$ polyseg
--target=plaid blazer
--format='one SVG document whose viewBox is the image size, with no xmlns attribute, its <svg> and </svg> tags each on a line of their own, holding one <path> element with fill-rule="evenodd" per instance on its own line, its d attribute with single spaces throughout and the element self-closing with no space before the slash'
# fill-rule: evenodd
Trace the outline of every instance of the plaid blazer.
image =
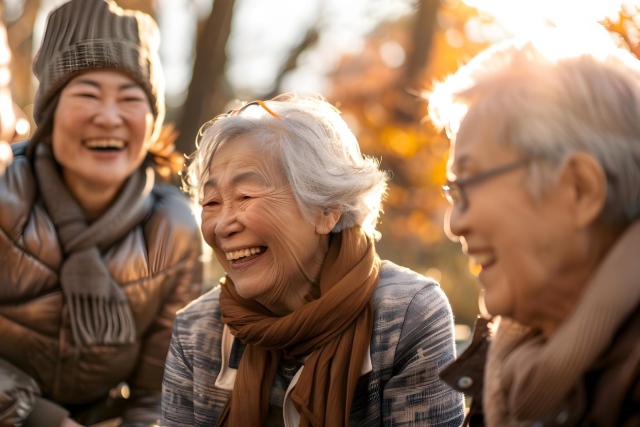
<svg viewBox="0 0 640 427">
<path fill-rule="evenodd" d="M 350 417 L 350 426 L 435 426 L 458 427 L 463 421 L 463 395 L 450 388 L 438 378 L 438 373 L 455 358 L 452 311 L 446 297 L 435 281 L 387 261 L 383 261 L 378 284 L 373 296 L 375 308 L 374 325 L 371 341 L 371 370 L 360 378 L 354 397 Z M 173 336 L 166 363 L 162 397 L 162 426 L 215 426 L 230 392 L 216 386 L 216 380 L 223 366 L 222 347 L 223 327 L 218 299 L 219 289 L 214 289 L 179 312 L 174 324 Z M 280 366 L 270 397 L 272 405 L 282 407 L 286 390 L 298 367 Z M 225 369 L 236 367 L 244 347 L 236 340 L 233 344 Z"/>
</svg>

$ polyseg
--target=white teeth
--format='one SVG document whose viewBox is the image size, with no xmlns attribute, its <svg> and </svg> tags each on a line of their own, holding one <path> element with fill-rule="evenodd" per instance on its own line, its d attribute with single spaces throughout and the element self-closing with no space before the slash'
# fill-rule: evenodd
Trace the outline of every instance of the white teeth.
<svg viewBox="0 0 640 427">
<path fill-rule="evenodd" d="M 124 148 L 125 144 L 124 140 L 116 139 L 93 139 L 85 141 L 85 146 L 89 148 L 113 148 L 120 149 Z"/>
<path fill-rule="evenodd" d="M 249 256 L 255 254 L 260 253 L 261 251 L 260 247 L 252 247 L 254 248 L 249 248 L 237 250 L 238 251 L 229 252 L 225 252 L 225 257 L 226 255 L 227 260 L 231 261 L 232 260 L 236 260 L 240 258 Z"/>
</svg>

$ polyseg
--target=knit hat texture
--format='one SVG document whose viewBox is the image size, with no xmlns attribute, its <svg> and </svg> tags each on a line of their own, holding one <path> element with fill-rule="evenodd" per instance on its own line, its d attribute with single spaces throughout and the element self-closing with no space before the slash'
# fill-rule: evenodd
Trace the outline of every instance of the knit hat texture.
<svg viewBox="0 0 640 427">
<path fill-rule="evenodd" d="M 155 124 L 156 134 L 163 122 L 165 113 L 164 94 L 164 79 L 158 53 L 160 38 L 156 22 L 148 15 L 139 11 L 124 10 L 110 0 L 71 0 L 53 11 L 48 17 L 46 29 L 42 44 L 34 62 L 33 70 L 39 82 L 34 105 L 34 120 L 39 126 L 44 118 L 43 113 L 62 88 L 74 77 L 86 71 L 101 70 L 115 70 L 125 73 L 140 85 L 147 94 L 156 120 Z"/>
</svg>

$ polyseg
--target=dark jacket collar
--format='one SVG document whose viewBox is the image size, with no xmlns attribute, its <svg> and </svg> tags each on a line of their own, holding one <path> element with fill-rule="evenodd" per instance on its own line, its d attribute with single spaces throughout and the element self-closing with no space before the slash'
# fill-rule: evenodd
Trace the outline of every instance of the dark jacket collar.
<svg viewBox="0 0 640 427">
<path fill-rule="evenodd" d="M 464 352 L 453 362 L 440 372 L 440 378 L 450 386 L 456 390 L 465 393 L 466 396 L 472 399 L 470 409 L 463 423 L 463 426 L 479 427 L 484 425 L 482 410 L 482 396 L 485 364 L 487 356 L 489 344 L 489 329 L 488 325 L 490 320 L 478 316 L 475 326 L 473 336 L 471 342 Z"/>
</svg>

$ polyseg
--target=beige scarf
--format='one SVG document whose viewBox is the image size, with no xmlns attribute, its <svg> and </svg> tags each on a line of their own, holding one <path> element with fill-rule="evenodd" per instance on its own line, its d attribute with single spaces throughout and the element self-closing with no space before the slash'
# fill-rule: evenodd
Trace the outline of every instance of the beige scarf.
<svg viewBox="0 0 640 427">
<path fill-rule="evenodd" d="M 41 197 L 58 234 L 65 256 L 59 275 L 62 289 L 69 311 L 73 336 L 76 346 L 125 344 L 134 342 L 136 338 L 136 325 L 127 297 L 122 288 L 111 277 L 102 259 L 102 252 L 129 232 L 133 227 L 137 226 L 150 211 L 152 206 L 151 190 L 154 182 L 153 171 L 137 170 L 125 183 L 118 196 L 106 212 L 95 222 L 88 224 L 83 211 L 69 192 L 61 177 L 49 144 L 40 142 L 35 149 L 34 169 Z"/>
<path fill-rule="evenodd" d="M 298 358 L 309 354 L 299 379 L 292 392 L 292 399 L 301 416 L 300 426 L 348 426 L 352 399 L 366 353 L 369 347 L 373 326 L 373 306 L 372 295 L 377 285 L 380 267 L 380 261 L 375 251 L 372 239 L 364 234 L 358 226 L 334 235 L 320 273 L 320 296 L 288 315 L 279 318 L 255 301 L 242 299 L 229 279 L 222 288 L 220 299 L 223 321 L 237 338 L 247 345 L 242 357 L 233 389 L 217 425 L 239 427 L 264 425 L 268 411 L 273 380 L 282 357 Z"/>
<path fill-rule="evenodd" d="M 486 369 L 483 401 L 486 426 L 492 427 L 504 427 L 528 425 L 527 421 L 544 419 L 555 414 L 561 404 L 574 392 L 580 379 L 609 345 L 618 328 L 637 307 L 640 301 L 638 250 L 640 239 L 640 221 L 637 221 L 628 228 L 608 254 L 592 277 L 574 311 L 550 339 L 546 340 L 538 333 L 509 319 L 502 319 L 490 347 Z"/>
</svg>

